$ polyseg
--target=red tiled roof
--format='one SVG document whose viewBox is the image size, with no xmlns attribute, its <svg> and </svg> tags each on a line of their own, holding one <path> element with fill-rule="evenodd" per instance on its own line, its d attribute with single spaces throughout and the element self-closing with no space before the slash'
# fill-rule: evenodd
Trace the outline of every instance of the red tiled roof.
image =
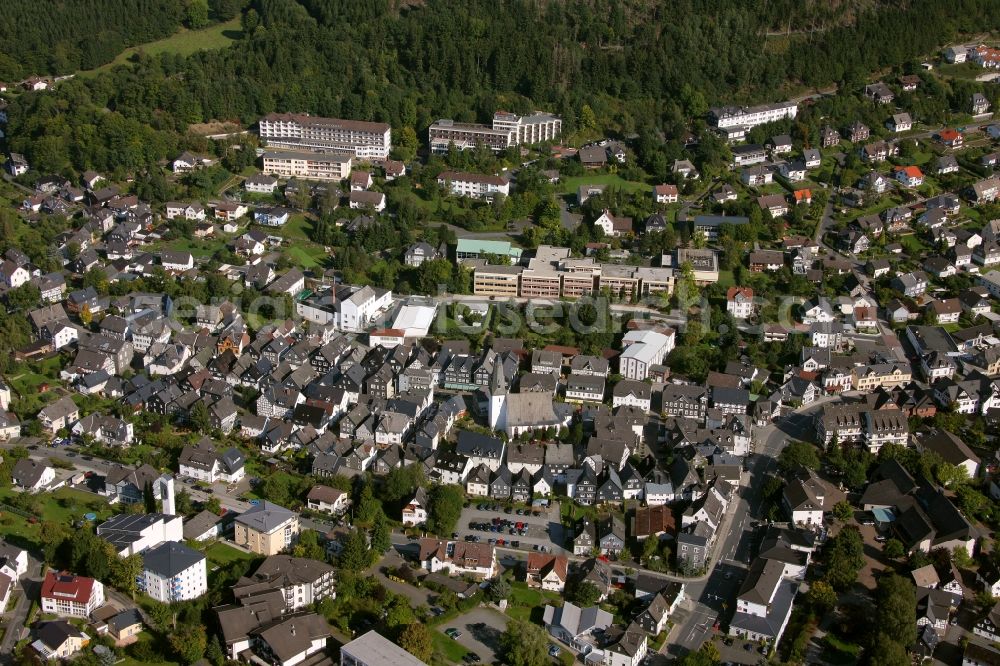
<svg viewBox="0 0 1000 666">
<path fill-rule="evenodd" d="M 561 555 L 546 554 L 533 552 L 528 554 L 527 565 L 527 573 L 543 576 L 547 575 L 549 570 L 554 571 L 561 581 L 565 581 L 567 577 L 568 565 L 568 557 Z"/>
<path fill-rule="evenodd" d="M 91 578 L 79 576 L 68 572 L 57 572 L 49 571 L 44 580 L 41 593 L 41 598 L 51 598 L 83 604 L 87 604 L 90 600 L 95 580 Z"/>
<path fill-rule="evenodd" d="M 752 299 L 754 295 L 753 289 L 749 287 L 742 287 L 732 286 L 727 291 L 727 300 L 732 300 L 739 294 L 743 295 L 746 298 Z"/>
<path fill-rule="evenodd" d="M 901 172 L 905 173 L 907 177 L 912 178 L 918 178 L 922 179 L 923 177 L 922 171 L 916 166 L 898 166 L 894 168 L 896 172 Z"/>
</svg>

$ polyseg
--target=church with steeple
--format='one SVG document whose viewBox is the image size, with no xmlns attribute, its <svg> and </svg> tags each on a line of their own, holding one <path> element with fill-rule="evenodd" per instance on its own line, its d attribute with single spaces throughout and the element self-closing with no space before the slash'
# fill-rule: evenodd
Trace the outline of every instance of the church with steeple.
<svg viewBox="0 0 1000 666">
<path fill-rule="evenodd" d="M 523 433 L 546 429 L 553 426 L 558 428 L 568 426 L 573 412 L 569 411 L 563 416 L 557 416 L 551 395 L 536 392 L 526 393 L 510 393 L 501 363 L 497 363 L 494 368 L 489 386 L 489 397 L 488 420 L 491 429 L 504 432 L 511 438 L 519 436 Z"/>
</svg>

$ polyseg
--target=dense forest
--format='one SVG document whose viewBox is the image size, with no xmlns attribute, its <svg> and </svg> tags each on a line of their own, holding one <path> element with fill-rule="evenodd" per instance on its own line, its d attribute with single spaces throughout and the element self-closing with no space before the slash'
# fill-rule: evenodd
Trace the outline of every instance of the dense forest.
<svg viewBox="0 0 1000 666">
<path fill-rule="evenodd" d="M 212 20 L 226 20 L 238 15 L 246 0 L 5 0 L 0 15 L 0 44 L 5 45 L 0 54 L 0 81 L 17 81 L 31 75 L 63 75 L 96 67 L 112 61 L 124 48 L 157 40 L 172 34 L 182 27 L 201 28 Z"/>
<path fill-rule="evenodd" d="M 0 43 L 6 45 L 0 55 L 0 80 L 15 81 L 27 76 L 52 73 L 65 74 L 80 69 L 88 69 L 110 61 L 126 47 L 158 39 L 173 33 L 180 27 L 185 7 L 183 0 L 63 0 L 59 2 L 48 0 L 6 0 L 0 13 Z"/>
<path fill-rule="evenodd" d="M 72 79 L 45 93 L 20 96 L 11 107 L 11 149 L 24 153 L 43 173 L 90 169 L 134 171 L 183 147 L 187 124 L 209 120 L 237 120 L 248 124 L 269 111 L 300 111 L 393 123 L 399 140 L 412 142 L 437 117 L 484 120 L 497 108 L 522 110 L 537 106 L 562 114 L 567 132 L 585 125 L 627 133 L 653 129 L 670 133 L 704 114 L 709 104 L 772 100 L 796 89 L 840 83 L 856 87 L 874 71 L 901 65 L 963 34 L 1000 28 L 1000 0 L 982 0 L 826 3 L 785 0 L 754 4 L 717 0 L 566 0 L 436 0 L 417 5 L 378 0 L 253 0 L 243 11 L 244 38 L 231 48 L 184 58 L 175 55 L 139 56 L 133 64 L 84 81 Z M 24 35 L 46 34 L 40 24 L 62 24 L 60 15 L 22 14 Z M 145 0 L 117 0 L 117 4 L 149 5 Z"/>
</svg>

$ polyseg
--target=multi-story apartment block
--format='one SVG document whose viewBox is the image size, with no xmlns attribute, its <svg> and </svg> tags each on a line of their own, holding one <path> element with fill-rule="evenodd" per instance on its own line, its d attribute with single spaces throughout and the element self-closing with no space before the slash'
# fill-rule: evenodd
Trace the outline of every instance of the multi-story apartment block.
<svg viewBox="0 0 1000 666">
<path fill-rule="evenodd" d="M 207 591 L 206 559 L 203 554 L 177 542 L 164 542 L 155 548 L 142 553 L 143 571 L 138 579 L 139 589 L 158 601 L 165 603 L 170 603 L 195 599 Z"/>
<path fill-rule="evenodd" d="M 245 604 L 258 595 L 265 595 L 279 589 L 285 599 L 285 612 L 295 612 L 306 609 L 314 603 L 325 598 L 335 598 L 335 569 L 328 564 L 313 559 L 294 557 L 287 555 L 276 555 L 266 558 L 252 575 L 241 578 L 233 587 L 233 593 L 238 602 Z"/>
<path fill-rule="evenodd" d="M 634 267 L 608 264 L 603 266 L 598 281 L 600 291 L 606 291 L 614 297 L 631 298 L 639 291 L 639 278 Z"/>
<path fill-rule="evenodd" d="M 446 171 L 439 174 L 437 181 L 440 186 L 448 188 L 454 195 L 476 198 L 491 198 L 498 194 L 509 195 L 509 182 L 507 178 L 501 176 L 463 172 Z"/>
<path fill-rule="evenodd" d="M 267 146 L 294 149 L 307 149 L 312 151 L 349 153 L 359 160 L 383 160 L 388 158 L 391 148 L 391 127 L 385 123 L 315 117 L 303 114 L 282 114 L 272 113 L 259 120 L 260 135 Z"/>
<path fill-rule="evenodd" d="M 561 118 L 539 111 L 529 116 L 520 116 L 499 110 L 494 116 L 492 127 L 479 124 L 458 122 L 448 119 L 441 119 L 431 124 L 428 131 L 429 141 L 432 153 L 446 153 L 450 146 L 463 150 L 483 146 L 499 152 L 516 145 L 537 143 L 556 139 L 561 132 Z"/>
<path fill-rule="evenodd" d="M 285 151 L 265 152 L 263 159 L 263 172 L 285 178 L 301 178 L 309 180 L 316 180 L 337 181 L 345 179 L 350 175 L 352 164 L 352 159 L 349 155 L 341 154 L 327 154 Z"/>
<path fill-rule="evenodd" d="M 244 546 L 252 552 L 268 556 L 276 554 L 293 544 L 299 532 L 298 514 L 265 500 L 236 517 L 234 540 L 237 545 Z"/>
<path fill-rule="evenodd" d="M 450 146 L 463 150 L 481 146 L 485 146 L 497 152 L 505 151 L 510 145 L 511 136 L 509 131 L 493 129 L 484 125 L 478 124 L 456 122 L 449 119 L 441 119 L 431 124 L 428 131 L 431 151 L 435 153 L 446 153 Z"/>
<path fill-rule="evenodd" d="M 557 116 L 539 111 L 527 116 L 520 116 L 516 114 L 498 110 L 493 116 L 493 129 L 510 133 L 511 145 L 528 145 L 554 140 L 561 134 L 561 119 Z"/>
<path fill-rule="evenodd" d="M 716 128 L 730 141 L 744 140 L 747 131 L 758 125 L 782 120 L 787 118 L 794 119 L 797 114 L 797 103 L 788 101 L 774 104 L 767 104 L 748 107 L 717 107 L 709 110 L 709 123 Z"/>
</svg>

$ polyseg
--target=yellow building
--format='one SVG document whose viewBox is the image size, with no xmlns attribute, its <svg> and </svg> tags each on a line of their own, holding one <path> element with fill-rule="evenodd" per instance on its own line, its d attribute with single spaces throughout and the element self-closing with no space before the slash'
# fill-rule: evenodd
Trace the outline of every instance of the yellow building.
<svg viewBox="0 0 1000 666">
<path fill-rule="evenodd" d="M 484 265 L 476 268 L 474 272 L 474 294 L 479 295 L 512 298 L 519 296 L 520 279 L 523 268 L 519 266 L 498 266 Z"/>
<path fill-rule="evenodd" d="M 296 513 L 262 499 L 261 503 L 236 517 L 234 541 L 237 545 L 245 547 L 252 552 L 267 556 L 274 555 L 290 547 L 295 541 L 299 532 L 299 519 Z"/>
</svg>

